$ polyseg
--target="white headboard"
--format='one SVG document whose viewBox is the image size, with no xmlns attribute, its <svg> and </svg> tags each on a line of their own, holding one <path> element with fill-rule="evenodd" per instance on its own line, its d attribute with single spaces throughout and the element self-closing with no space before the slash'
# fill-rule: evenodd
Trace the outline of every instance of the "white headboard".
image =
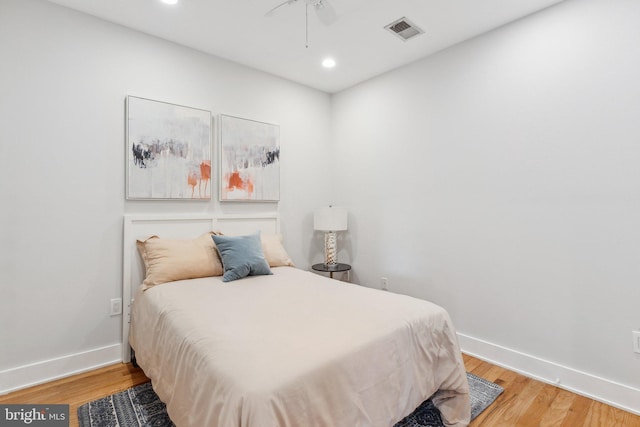
<svg viewBox="0 0 640 427">
<path fill-rule="evenodd" d="M 124 216 L 123 263 L 123 314 L 122 337 L 123 361 L 128 363 L 131 359 L 130 347 L 128 343 L 131 305 L 137 289 L 144 279 L 144 267 L 136 246 L 136 240 L 146 238 L 152 235 L 157 235 L 164 238 L 194 238 L 208 231 L 220 231 L 228 235 L 248 234 L 259 230 L 264 233 L 278 233 L 280 229 L 278 213 L 268 213 L 266 214 L 244 215 L 183 214 L 132 214 Z"/>
</svg>

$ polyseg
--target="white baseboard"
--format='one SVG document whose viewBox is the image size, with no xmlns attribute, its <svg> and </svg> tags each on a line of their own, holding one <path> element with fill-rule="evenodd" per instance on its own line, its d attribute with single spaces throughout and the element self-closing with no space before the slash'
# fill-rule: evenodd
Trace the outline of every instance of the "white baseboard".
<svg viewBox="0 0 640 427">
<path fill-rule="evenodd" d="M 526 376 L 590 398 L 635 414 L 640 416 L 640 389 L 615 382 L 584 372 L 552 362 L 524 353 L 462 334 L 458 333 L 459 342 L 463 353 L 516 372 Z"/>
<path fill-rule="evenodd" d="M 122 361 L 121 354 L 122 356 L 121 343 L 109 346 L 103 347 L 79 353 L 34 363 L 2 371 L 0 371 L 0 395 L 21 389 L 77 374 L 113 364 L 118 363 Z"/>
</svg>

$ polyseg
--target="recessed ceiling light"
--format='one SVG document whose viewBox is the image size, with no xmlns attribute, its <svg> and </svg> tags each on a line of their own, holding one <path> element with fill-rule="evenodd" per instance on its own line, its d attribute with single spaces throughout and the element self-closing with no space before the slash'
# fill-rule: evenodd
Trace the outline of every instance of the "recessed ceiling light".
<svg viewBox="0 0 640 427">
<path fill-rule="evenodd" d="M 178 3 L 178 0 L 160 0 L 164 3 L 170 5 L 174 5 Z"/>
<path fill-rule="evenodd" d="M 336 61 L 332 58 L 327 58 L 323 60 L 322 65 L 323 67 L 328 68 L 332 68 L 336 66 Z"/>
</svg>

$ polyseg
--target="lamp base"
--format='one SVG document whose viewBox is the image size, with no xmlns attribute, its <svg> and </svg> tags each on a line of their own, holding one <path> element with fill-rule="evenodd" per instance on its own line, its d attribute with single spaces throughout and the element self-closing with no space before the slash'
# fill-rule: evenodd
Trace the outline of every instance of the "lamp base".
<svg viewBox="0 0 640 427">
<path fill-rule="evenodd" d="M 325 260 L 324 264 L 329 267 L 335 266 L 337 263 L 337 236 L 335 232 L 331 231 L 325 233 Z"/>
</svg>

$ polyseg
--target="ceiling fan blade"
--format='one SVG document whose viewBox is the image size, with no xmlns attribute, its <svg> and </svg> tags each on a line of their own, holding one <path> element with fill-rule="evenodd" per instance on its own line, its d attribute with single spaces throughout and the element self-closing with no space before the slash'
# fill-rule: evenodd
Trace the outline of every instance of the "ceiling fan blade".
<svg viewBox="0 0 640 427">
<path fill-rule="evenodd" d="M 287 0 L 283 2 L 274 7 L 267 12 L 264 16 L 267 17 L 272 17 L 276 10 L 283 6 L 288 5 L 289 5 L 298 1 L 299 0 Z"/>
<path fill-rule="evenodd" d="M 331 25 L 337 21 L 337 15 L 333 7 L 328 0 L 318 0 L 314 5 L 317 16 L 321 22 L 325 25 Z"/>
</svg>

